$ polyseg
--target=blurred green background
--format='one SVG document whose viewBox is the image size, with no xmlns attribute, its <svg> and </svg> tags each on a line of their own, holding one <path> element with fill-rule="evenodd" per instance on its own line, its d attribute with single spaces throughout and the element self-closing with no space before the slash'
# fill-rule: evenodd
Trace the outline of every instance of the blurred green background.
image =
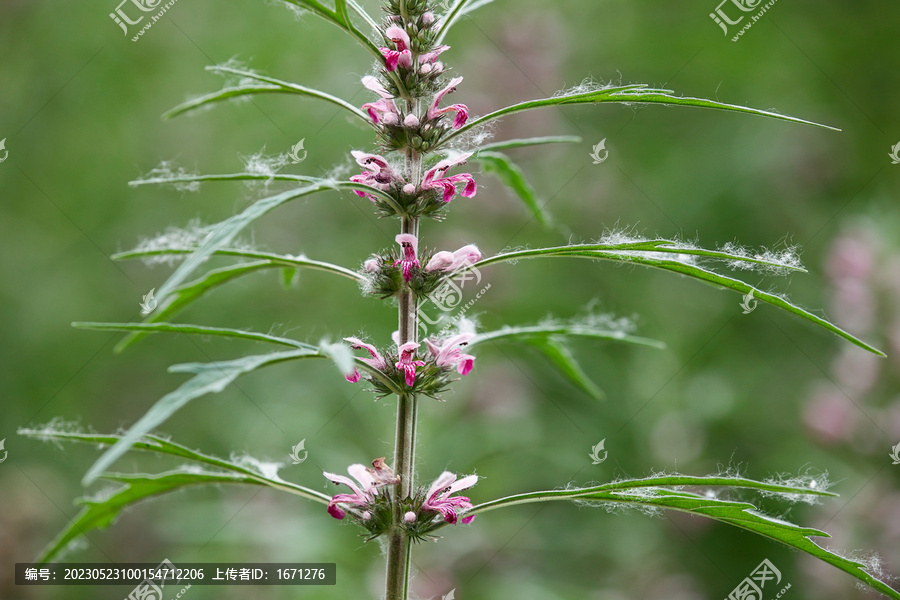
<svg viewBox="0 0 900 600">
<path fill-rule="evenodd" d="M 886 571 L 900 577 L 900 470 L 887 455 L 900 438 L 897 366 L 900 347 L 900 212 L 896 200 L 900 170 L 887 155 L 900 138 L 900 57 L 896 45 L 900 4 L 780 1 L 735 44 L 709 18 L 716 0 L 680 2 L 497 0 L 454 28 L 445 61 L 467 78 L 453 98 L 477 114 L 577 84 L 588 76 L 604 82 L 644 82 L 691 95 L 768 108 L 840 127 L 841 133 L 749 116 L 685 108 L 604 106 L 550 110 L 509 118 L 497 128 L 495 139 L 552 134 L 580 134 L 583 144 L 513 151 L 560 226 L 543 231 L 493 177 L 481 176 L 476 198 L 455 200 L 447 222 L 422 226 L 427 245 L 449 249 L 476 242 L 487 255 L 507 247 L 589 240 L 615 226 L 714 246 L 737 240 L 752 247 L 800 244 L 809 273 L 771 281 L 750 274 L 749 282 L 784 291 L 888 352 L 889 359 L 875 359 L 822 330 L 765 305 L 741 315 L 740 296 L 668 274 L 578 261 L 534 261 L 487 270 L 492 288 L 473 309 L 485 329 L 575 315 L 596 299 L 595 309 L 637 318 L 639 333 L 665 341 L 667 351 L 580 342 L 574 351 L 609 398 L 595 402 L 552 370 L 536 352 L 513 346 L 481 353 L 474 372 L 442 403 L 423 401 L 417 471 L 426 483 L 445 469 L 483 476 L 470 494 L 474 502 L 524 491 L 674 470 L 699 475 L 735 469 L 751 477 L 828 471 L 841 497 L 817 507 L 763 501 L 769 511 L 833 533 L 832 549 L 879 553 Z M 254 152 L 285 153 L 302 138 L 309 157 L 288 171 L 314 175 L 350 170 L 349 150 L 370 147 L 371 133 L 324 104 L 292 97 L 263 97 L 162 123 L 158 116 L 191 95 L 217 90 L 223 82 L 203 68 L 235 57 L 270 75 L 331 92 L 361 104 L 369 99 L 358 82 L 372 67 L 369 55 L 337 30 L 309 15 L 298 20 L 280 2 L 181 0 L 135 44 L 109 18 L 116 1 L 3 0 L 0 11 L 0 131 L 10 156 L 0 165 L 0 291 L 3 307 L 0 323 L 0 433 L 9 455 L 0 466 L 0 598 L 123 598 L 128 587 L 15 587 L 12 563 L 29 561 L 77 512 L 73 499 L 86 493 L 78 481 L 99 453 L 91 447 L 45 445 L 15 434 L 57 418 L 105 433 L 127 426 L 184 378 L 164 371 L 169 364 L 232 358 L 257 350 L 249 343 L 155 335 L 121 356 L 110 352 L 118 335 L 72 330 L 70 321 L 136 321 L 142 295 L 163 282 L 169 267 L 110 261 L 109 255 L 174 226 L 221 221 L 265 190 L 236 184 L 206 184 L 198 194 L 126 185 L 165 159 L 207 173 L 235 172 Z M 791 599 L 870 598 L 845 574 L 746 532 L 680 515 L 616 514 L 563 504 L 498 510 L 414 550 L 417 597 L 498 598 L 695 600 L 724 597 L 766 557 L 782 571 Z M 190 600 L 380 597 L 384 562 L 377 542 L 365 544 L 354 527 L 332 520 L 321 507 L 267 490 L 212 488 L 181 492 L 136 506 L 108 530 L 95 531 L 66 560 L 139 562 L 288 561 L 336 562 L 339 584 L 333 588 L 193 587 Z M 286 463 L 282 477 L 325 491 L 322 473 L 391 453 L 394 407 L 347 383 L 327 364 L 278 366 L 242 379 L 237 387 L 194 401 L 161 428 L 176 441 L 221 456 L 246 454 Z M 295 289 L 283 289 L 274 271 L 219 289 L 178 317 L 188 322 L 288 333 L 311 342 L 364 332 L 383 344 L 396 324 L 394 308 L 362 297 L 349 281 L 306 271 Z M 254 225 L 257 246 L 356 267 L 374 250 L 391 246 L 396 224 L 374 218 L 368 202 L 351 195 L 325 194 L 297 201 Z M 176 464 L 130 453 L 115 469 L 163 471 Z M 289 448 L 305 437 L 310 460 L 290 466 Z M 590 147 L 605 138 L 610 155 L 602 165 L 591 164 Z M 591 466 L 590 447 L 605 438 L 609 460 Z"/>
</svg>

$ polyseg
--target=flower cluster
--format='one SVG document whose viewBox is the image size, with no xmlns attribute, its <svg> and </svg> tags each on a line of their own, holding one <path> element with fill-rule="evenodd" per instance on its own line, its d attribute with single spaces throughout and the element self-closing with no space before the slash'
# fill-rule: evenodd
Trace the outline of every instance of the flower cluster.
<svg viewBox="0 0 900 600">
<path fill-rule="evenodd" d="M 389 530 L 391 519 L 391 487 L 401 481 L 385 463 L 384 457 L 372 461 L 372 467 L 368 468 L 361 464 L 350 465 L 347 470 L 354 479 L 327 472 L 322 473 L 326 479 L 337 485 L 346 485 L 351 492 L 335 494 L 327 505 L 327 512 L 333 517 L 342 521 L 348 512 L 375 537 Z M 427 533 L 443 523 L 454 524 L 469 524 L 475 517 L 460 515 L 473 507 L 468 497 L 453 495 L 458 492 L 472 487 L 478 482 L 478 476 L 472 475 L 459 479 L 452 472 L 443 472 L 427 490 L 419 489 L 414 497 L 403 500 L 403 525 L 416 539 L 422 539 Z"/>
<path fill-rule="evenodd" d="M 469 107 L 460 103 L 445 104 L 446 97 L 457 90 L 463 77 L 446 77 L 447 68 L 439 58 L 450 46 L 438 44 L 438 20 L 423 2 L 407 2 L 402 11 L 406 17 L 402 19 L 397 12 L 386 18 L 383 32 L 384 44 L 380 49 L 385 65 L 378 75 L 367 75 L 362 78 L 362 85 L 377 97 L 361 106 L 370 118 L 385 152 L 402 151 L 406 160 L 413 153 L 419 156 L 439 150 L 446 133 L 462 128 L 469 120 Z M 458 194 L 472 198 L 477 192 L 476 182 L 470 173 L 447 174 L 450 169 L 464 164 L 471 154 L 449 156 L 431 167 L 427 172 L 407 172 L 408 163 L 392 166 L 386 156 L 353 151 L 353 157 L 364 170 L 350 180 L 378 189 L 384 196 L 361 190 L 357 194 L 373 201 L 382 214 L 394 215 L 401 211 L 410 217 L 426 216 L 441 218 L 448 203 Z M 395 8 L 388 2 L 388 12 Z"/>
<path fill-rule="evenodd" d="M 367 288 L 370 293 L 382 298 L 390 297 L 407 288 L 412 290 L 418 297 L 427 297 L 440 287 L 447 277 L 473 265 L 482 259 L 482 254 L 476 245 L 466 245 L 453 252 L 439 251 L 434 253 L 420 252 L 418 239 L 410 234 L 399 234 L 395 239 L 400 248 L 400 254 L 393 253 L 381 256 L 375 256 L 365 261 L 363 268 L 367 279 Z"/>
<path fill-rule="evenodd" d="M 445 339 L 433 338 L 424 340 L 429 354 L 420 357 L 416 354 L 422 345 L 411 341 L 400 345 L 395 331 L 396 352 L 385 356 L 374 346 L 354 337 L 343 338 L 355 350 L 365 350 L 370 356 L 358 359 L 376 371 L 380 372 L 398 388 L 435 397 L 447 388 L 453 371 L 464 376 L 469 374 L 473 369 L 475 356 L 463 353 L 463 347 L 469 343 L 475 334 L 463 333 Z M 383 381 L 367 373 L 366 379 L 380 395 L 388 395 L 393 392 Z M 358 369 L 345 378 L 352 383 L 358 383 L 364 377 Z"/>
</svg>

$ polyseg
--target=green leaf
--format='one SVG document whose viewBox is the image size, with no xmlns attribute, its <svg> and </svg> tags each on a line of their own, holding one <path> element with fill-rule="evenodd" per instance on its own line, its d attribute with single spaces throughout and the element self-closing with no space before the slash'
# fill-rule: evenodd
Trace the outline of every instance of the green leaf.
<svg viewBox="0 0 900 600">
<path fill-rule="evenodd" d="M 82 498 L 77 501 L 85 507 L 81 511 L 69 524 L 42 552 L 35 562 L 46 563 L 63 550 L 75 539 L 95 529 L 108 527 L 124 509 L 133 504 L 152 497 L 161 495 L 192 485 L 233 483 L 248 484 L 259 484 L 255 479 L 222 473 L 190 472 L 175 471 L 156 475 L 103 474 L 103 478 L 123 483 L 123 486 L 111 494 L 101 494 L 95 498 Z"/>
<path fill-rule="evenodd" d="M 341 342 L 331 343 L 323 339 L 320 343 L 319 350 L 322 354 L 331 359 L 344 376 L 350 376 L 356 371 L 356 360 L 349 346 Z"/>
<path fill-rule="evenodd" d="M 743 281 L 714 272 L 699 265 L 697 259 L 687 258 L 693 256 L 721 261 L 735 268 L 750 268 L 757 265 L 766 269 L 780 271 L 803 271 L 800 267 L 787 260 L 780 260 L 776 257 L 755 256 L 723 250 L 711 251 L 688 246 L 665 240 L 639 240 L 616 243 L 587 244 L 504 253 L 475 263 L 471 268 L 478 268 L 499 262 L 515 262 L 521 259 L 547 257 L 574 257 L 637 264 L 681 274 L 746 295 L 752 292 L 755 299 L 771 304 L 803 318 L 840 336 L 863 349 L 883 357 L 884 353 L 824 319 L 790 302 L 783 297 L 759 289 Z M 672 258 L 665 258 L 666 254 L 677 255 Z"/>
<path fill-rule="evenodd" d="M 811 528 L 806 528 L 763 514 L 753 503 L 725 500 L 672 488 L 683 486 L 719 486 L 733 488 L 748 488 L 793 499 L 814 496 L 835 496 L 831 493 L 812 488 L 726 477 L 704 477 L 664 476 L 637 480 L 622 481 L 588 488 L 546 491 L 516 495 L 476 506 L 465 514 L 470 516 L 503 507 L 536 502 L 570 500 L 595 504 L 609 504 L 630 505 L 675 510 L 719 521 L 771 539 L 811 555 L 842 570 L 891 598 L 900 600 L 900 593 L 868 572 L 865 564 L 838 555 L 823 548 L 809 538 L 814 537 L 830 537 L 827 533 Z"/>
<path fill-rule="evenodd" d="M 291 190 L 259 200 L 241 212 L 212 227 L 210 232 L 193 253 L 186 259 L 157 291 L 156 296 L 159 303 L 166 302 L 169 295 L 173 293 L 196 268 L 208 258 L 231 242 L 243 229 L 256 220 L 288 202 L 307 195 L 330 189 L 359 189 L 361 185 L 350 182 L 337 182 L 329 180 L 320 180 L 317 184 Z M 378 193 L 382 196 L 387 196 L 382 192 Z"/>
<path fill-rule="evenodd" d="M 310 269 L 340 275 L 357 282 L 362 282 L 365 278 L 357 272 L 341 266 L 330 263 L 308 259 L 302 255 L 295 256 L 278 254 L 253 250 L 230 248 L 216 250 L 215 255 L 238 257 L 269 262 L 274 266 L 282 266 L 291 269 Z M 164 248 L 136 249 L 111 255 L 114 260 L 139 259 L 171 255 L 188 255 L 197 250 L 196 246 L 172 246 Z M 234 265 L 238 267 L 243 265 Z"/>
<path fill-rule="evenodd" d="M 485 5 L 491 4 L 494 0 L 456 0 L 449 8 L 442 18 L 441 22 L 438 27 L 438 31 L 437 44 L 442 43 L 450 29 L 454 25 L 465 15 L 470 13 Z"/>
<path fill-rule="evenodd" d="M 574 320 L 566 323 L 521 327 L 506 327 L 500 330 L 476 334 L 474 338 L 468 343 L 468 348 L 490 341 L 527 341 L 554 336 L 573 336 L 628 343 L 664 349 L 666 344 L 656 340 L 632 335 L 620 328 L 599 326 Z"/>
<path fill-rule="evenodd" d="M 281 275 L 282 285 L 285 290 L 290 290 L 298 285 L 300 277 L 300 270 L 285 267 L 281 269 Z"/>
<path fill-rule="evenodd" d="M 287 267 L 293 270 L 305 268 L 341 275 L 358 283 L 364 277 L 353 271 L 333 264 L 311 260 L 303 256 L 292 256 L 240 249 L 218 249 L 215 255 L 234 256 L 258 260 L 252 262 L 230 266 L 210 271 L 201 277 L 174 290 L 167 300 L 161 302 L 155 311 L 145 320 L 146 324 L 166 321 L 211 290 L 244 275 L 263 270 L 281 267 Z M 188 255 L 196 251 L 196 247 L 169 247 L 144 250 L 133 250 L 113 255 L 113 259 L 129 259 L 171 255 Z M 144 337 L 147 333 L 135 330 L 116 345 L 114 351 L 118 354 Z"/>
<path fill-rule="evenodd" d="M 345 109 L 371 126 L 371 120 L 361 109 L 342 99 L 324 92 L 256 73 L 252 71 L 225 66 L 218 65 L 205 67 L 208 71 L 237 76 L 242 80 L 253 79 L 260 83 L 238 83 L 220 90 L 188 101 L 169 110 L 163 115 L 163 119 L 170 119 L 174 117 L 197 109 L 206 105 L 234 98 L 256 94 L 281 93 L 306 96 L 320 99 Z"/>
<path fill-rule="evenodd" d="M 90 322 L 75 322 L 71 325 L 77 328 L 104 331 L 126 331 L 151 333 L 162 332 L 219 336 L 267 342 L 291 347 L 316 351 L 316 347 L 291 339 L 254 332 L 235 329 L 183 324 L 161 323 L 112 323 Z"/>
<path fill-rule="evenodd" d="M 254 480 L 258 483 L 324 504 L 329 503 L 331 496 L 282 479 L 276 474 L 268 475 L 260 469 L 251 469 L 246 465 L 205 454 L 152 434 L 145 434 L 132 446 L 132 450 L 144 451 L 167 455 L 231 471 Z M 57 429 L 52 422 L 41 429 L 19 429 L 17 434 L 43 441 L 84 443 L 89 445 L 112 446 L 123 437 L 119 435 L 75 432 Z"/>
<path fill-rule="evenodd" d="M 596 400 L 603 400 L 607 397 L 603 390 L 596 385 L 583 370 L 567 346 L 551 336 L 546 338 L 533 338 L 528 342 L 544 354 L 557 369 L 583 391 Z"/>
<path fill-rule="evenodd" d="M 488 151 L 486 152 L 503 151 L 524 147 L 539 145 L 563 143 L 580 143 L 583 141 L 581 137 L 575 136 L 547 136 L 519 139 L 513 139 L 487 144 L 478 148 L 475 152 L 475 159 L 479 152 Z"/>
<path fill-rule="evenodd" d="M 546 227 L 550 225 L 551 221 L 549 214 L 544 211 L 534 189 L 527 180 L 523 171 L 504 154 L 497 152 L 481 150 L 471 158 L 481 162 L 486 173 L 494 174 L 505 185 L 525 204 L 531 214 L 541 225 Z"/>
<path fill-rule="evenodd" d="M 443 138 L 440 146 L 445 146 L 449 140 L 491 121 L 504 116 L 530 110 L 552 106 L 575 104 L 623 103 L 627 104 L 642 103 L 653 103 L 700 107 L 734 111 L 816 126 L 837 131 L 839 130 L 829 126 L 773 112 L 698 98 L 675 96 L 671 90 L 650 88 L 645 84 L 633 84 L 621 86 L 614 86 L 564 93 L 548 98 L 528 101 L 500 109 L 477 119 L 470 120 L 466 125 Z"/>
<path fill-rule="evenodd" d="M 604 392 L 588 377 L 563 341 L 564 337 L 582 337 L 629 343 L 664 349 L 664 344 L 655 340 L 631 335 L 627 333 L 627 327 L 619 323 L 618 327 L 612 318 L 601 315 L 590 315 L 584 319 L 526 327 L 509 327 L 496 331 L 477 334 L 468 344 L 468 348 L 489 342 L 517 341 L 532 345 L 544 354 L 548 360 L 577 386 L 593 398 L 600 400 L 605 398 Z"/>
<path fill-rule="evenodd" d="M 295 350 L 261 355 L 252 355 L 229 361 L 208 363 L 193 363 L 170 366 L 169 372 L 191 373 L 195 376 L 159 400 L 129 429 L 127 433 L 98 459 L 83 478 L 83 484 L 88 485 L 127 451 L 135 442 L 169 418 L 175 412 L 192 400 L 207 394 L 220 392 L 242 375 L 264 367 L 288 361 L 322 356 L 317 352 L 306 349 Z"/>
<path fill-rule="evenodd" d="M 210 290 L 222 285 L 238 277 L 261 270 L 273 268 L 277 265 L 269 261 L 260 261 L 256 262 L 240 264 L 210 271 L 198 279 L 176 289 L 163 301 L 159 303 L 157 310 L 152 313 L 145 322 L 150 323 L 163 322 L 178 313 Z M 135 331 L 122 339 L 114 348 L 114 352 L 119 353 L 146 336 L 147 332 Z"/>
<path fill-rule="evenodd" d="M 267 181 L 288 181 L 300 183 L 313 183 L 323 181 L 319 178 L 283 173 L 264 174 L 241 172 L 242 173 L 199 175 L 178 175 L 158 177 L 152 177 L 130 181 L 128 186 L 135 187 L 146 185 L 166 185 L 197 182 L 238 181 L 262 180 Z"/>
</svg>

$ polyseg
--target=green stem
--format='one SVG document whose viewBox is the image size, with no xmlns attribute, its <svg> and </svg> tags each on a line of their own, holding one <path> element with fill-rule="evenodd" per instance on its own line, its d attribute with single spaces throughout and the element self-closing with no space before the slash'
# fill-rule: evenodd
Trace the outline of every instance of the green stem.
<svg viewBox="0 0 900 600">
<path fill-rule="evenodd" d="M 417 398 L 413 395 L 405 392 L 398 394 L 398 404 L 394 459 L 394 469 L 401 481 L 394 486 L 393 526 L 390 532 L 388 542 L 386 584 L 386 600 L 406 600 L 408 595 L 410 555 L 410 539 L 407 533 L 402 527 L 403 518 L 401 502 L 413 495 L 417 414 Z M 400 344 L 417 341 L 417 301 L 411 290 L 406 290 L 399 295 L 399 330 Z M 401 232 L 418 236 L 418 219 L 402 218 Z"/>
</svg>

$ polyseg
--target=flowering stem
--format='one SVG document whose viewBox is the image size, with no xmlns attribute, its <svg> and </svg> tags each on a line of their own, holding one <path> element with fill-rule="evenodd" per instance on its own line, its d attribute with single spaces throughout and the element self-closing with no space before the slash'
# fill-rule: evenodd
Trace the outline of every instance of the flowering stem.
<svg viewBox="0 0 900 600">
<path fill-rule="evenodd" d="M 416 438 L 417 412 L 417 400 L 414 394 L 404 393 L 398 394 L 398 405 L 394 460 L 394 468 L 400 480 L 394 487 L 393 526 L 390 532 L 388 542 L 386 585 L 386 600 L 406 600 L 408 591 L 410 555 L 410 539 L 408 533 L 402 527 L 403 518 L 401 501 L 412 496 L 414 480 L 414 458 Z M 417 341 L 416 299 L 412 291 L 406 290 L 399 295 L 399 328 L 400 344 Z M 402 218 L 401 232 L 418 236 L 418 219 Z"/>
</svg>

